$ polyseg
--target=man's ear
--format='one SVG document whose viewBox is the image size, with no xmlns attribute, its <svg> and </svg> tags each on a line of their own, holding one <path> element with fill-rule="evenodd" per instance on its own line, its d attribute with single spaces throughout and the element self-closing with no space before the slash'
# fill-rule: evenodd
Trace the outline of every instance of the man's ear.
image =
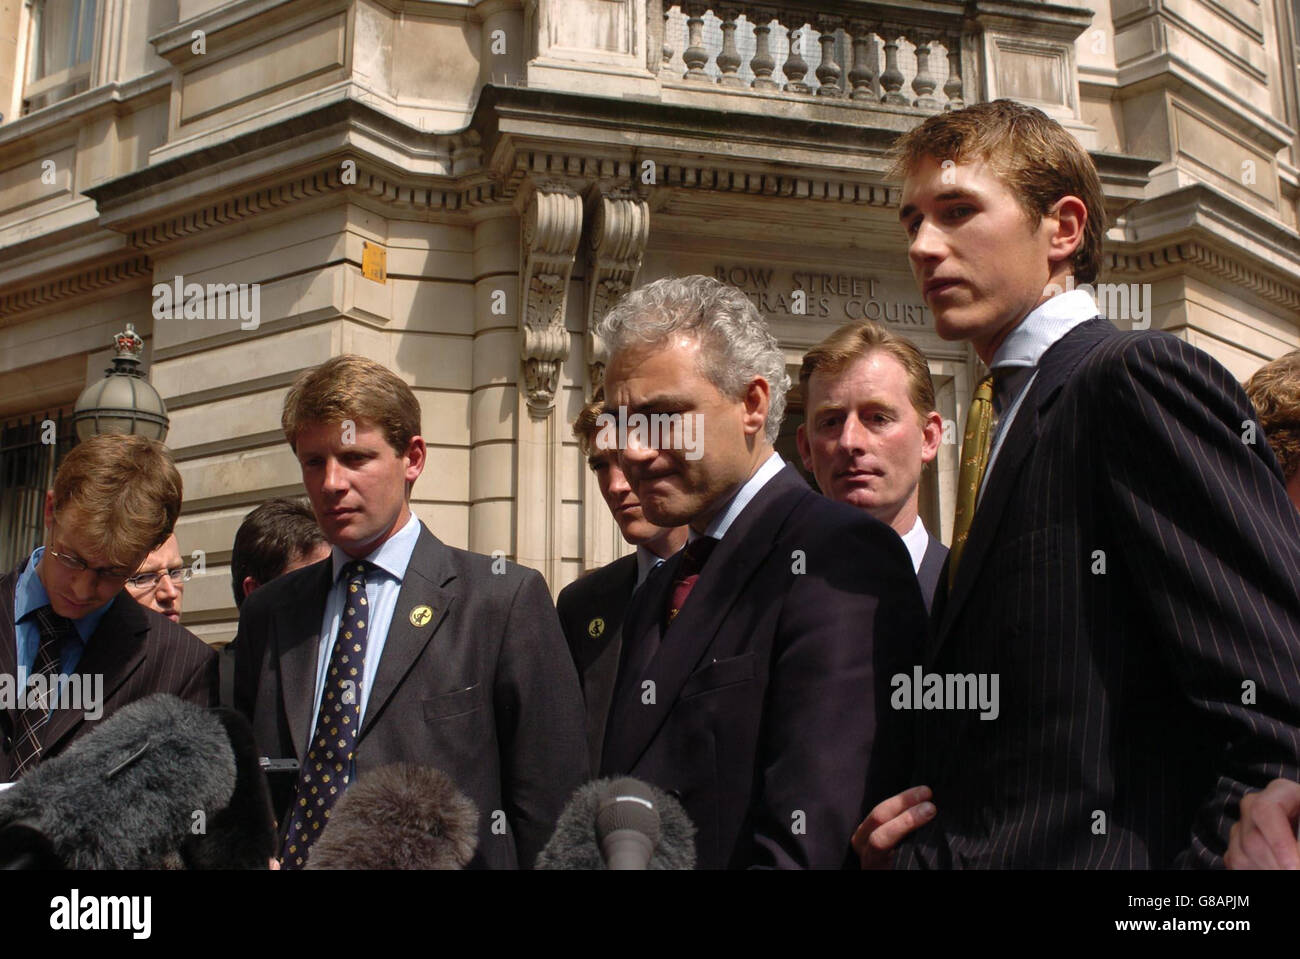
<svg viewBox="0 0 1300 959">
<path fill-rule="evenodd" d="M 941 414 L 936 411 L 932 411 L 924 418 L 923 427 L 923 441 L 921 449 L 921 457 L 923 465 L 927 465 L 935 459 L 942 439 L 943 422 Z"/>
<path fill-rule="evenodd" d="M 261 585 L 252 575 L 244 577 L 241 586 L 244 598 L 246 598 Z"/>
<path fill-rule="evenodd" d="M 52 490 L 47 490 L 45 494 L 43 508 L 43 516 L 44 526 L 49 529 L 53 524 L 54 515 L 53 511 L 54 495 Z"/>
<path fill-rule="evenodd" d="M 1088 211 L 1084 202 L 1076 196 L 1068 195 L 1057 200 L 1048 214 L 1055 227 L 1049 239 L 1049 259 L 1054 267 L 1060 264 L 1069 262 L 1083 242 L 1088 218 Z"/>
<path fill-rule="evenodd" d="M 751 437 L 764 433 L 767 415 L 770 403 L 770 386 L 764 377 L 759 376 L 750 381 L 743 397 L 744 409 L 742 420 L 746 434 Z"/>
</svg>

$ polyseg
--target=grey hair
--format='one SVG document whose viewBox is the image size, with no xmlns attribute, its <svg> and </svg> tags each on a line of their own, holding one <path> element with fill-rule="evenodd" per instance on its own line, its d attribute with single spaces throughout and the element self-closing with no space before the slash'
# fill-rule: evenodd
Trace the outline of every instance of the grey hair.
<svg viewBox="0 0 1300 959">
<path fill-rule="evenodd" d="M 765 426 L 766 440 L 775 445 L 784 416 L 790 379 L 786 371 L 784 353 L 751 300 L 740 290 L 703 274 L 683 277 L 665 277 L 628 293 L 599 322 L 596 333 L 605 343 L 610 357 L 631 346 L 665 344 L 674 334 L 683 333 L 696 338 L 701 344 L 699 371 L 725 396 L 741 398 L 751 380 L 761 376 L 769 385 L 770 397 Z"/>
</svg>

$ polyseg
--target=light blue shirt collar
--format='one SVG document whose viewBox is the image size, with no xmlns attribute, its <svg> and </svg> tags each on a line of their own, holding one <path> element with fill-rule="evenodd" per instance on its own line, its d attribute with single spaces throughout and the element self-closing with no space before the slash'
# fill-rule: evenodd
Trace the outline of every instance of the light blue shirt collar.
<svg viewBox="0 0 1300 959">
<path fill-rule="evenodd" d="M 990 364 L 992 370 L 1013 367 L 1035 367 L 1049 348 L 1075 327 L 1098 316 L 1098 310 L 1090 291 L 1075 289 L 1049 298 L 1028 314 L 1023 321 L 1010 331 L 996 351 Z"/>
<path fill-rule="evenodd" d="M 636 549 L 637 572 L 636 587 L 640 586 L 654 569 L 667 560 L 659 556 L 647 548 L 639 545 Z"/>
<path fill-rule="evenodd" d="M 413 510 L 403 527 L 363 559 L 381 569 L 398 581 L 402 581 L 419 537 L 420 523 Z M 342 570 L 353 559 L 335 544 L 331 549 L 333 578 L 332 582 L 337 582 Z"/>
<path fill-rule="evenodd" d="M 703 534 L 718 539 L 723 538 L 730 527 L 758 492 L 785 467 L 785 463 L 777 452 L 773 451 L 770 455 L 733 497 L 726 507 L 721 510 L 710 523 Z M 699 537 L 692 528 L 687 539 L 692 541 Z"/>
</svg>

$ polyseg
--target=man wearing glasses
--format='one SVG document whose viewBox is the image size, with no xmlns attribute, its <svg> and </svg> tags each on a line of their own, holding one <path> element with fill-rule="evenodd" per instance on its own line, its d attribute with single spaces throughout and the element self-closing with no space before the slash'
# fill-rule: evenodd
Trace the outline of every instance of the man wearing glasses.
<svg viewBox="0 0 1300 959">
<path fill-rule="evenodd" d="M 170 536 L 181 507 L 182 481 L 165 447 L 142 437 L 114 435 L 91 438 L 74 448 L 61 464 L 44 504 L 44 545 L 0 581 L 0 782 L 14 781 L 127 704 L 156 692 L 170 693 L 204 706 L 217 705 L 218 657 L 210 647 L 168 618 L 135 602 L 125 587 L 150 553 Z"/>
<path fill-rule="evenodd" d="M 173 532 L 163 544 L 148 555 L 135 574 L 126 581 L 126 589 L 139 603 L 164 615 L 174 623 L 180 623 L 184 587 L 191 577 L 192 569 L 183 563 L 177 539 Z"/>
</svg>

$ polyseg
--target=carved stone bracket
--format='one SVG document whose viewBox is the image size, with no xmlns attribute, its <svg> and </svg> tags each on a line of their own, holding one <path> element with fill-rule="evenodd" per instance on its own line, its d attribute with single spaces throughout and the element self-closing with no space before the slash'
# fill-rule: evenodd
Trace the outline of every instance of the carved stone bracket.
<svg viewBox="0 0 1300 959">
<path fill-rule="evenodd" d="M 633 195 L 599 195 L 594 204 L 588 251 L 588 288 L 585 329 L 586 359 L 592 396 L 601 389 L 607 360 L 606 344 L 595 333 L 597 324 L 624 294 L 632 287 L 641 266 L 649 235 L 650 214 L 648 202 Z"/>
<path fill-rule="evenodd" d="M 521 302 L 526 306 L 522 312 L 522 354 L 528 407 L 537 415 L 546 415 L 553 409 L 560 368 L 569 350 L 569 336 L 565 327 L 567 291 L 581 235 L 583 208 L 582 199 L 567 186 L 537 186 L 530 197 L 523 218 L 522 243 Z"/>
</svg>

